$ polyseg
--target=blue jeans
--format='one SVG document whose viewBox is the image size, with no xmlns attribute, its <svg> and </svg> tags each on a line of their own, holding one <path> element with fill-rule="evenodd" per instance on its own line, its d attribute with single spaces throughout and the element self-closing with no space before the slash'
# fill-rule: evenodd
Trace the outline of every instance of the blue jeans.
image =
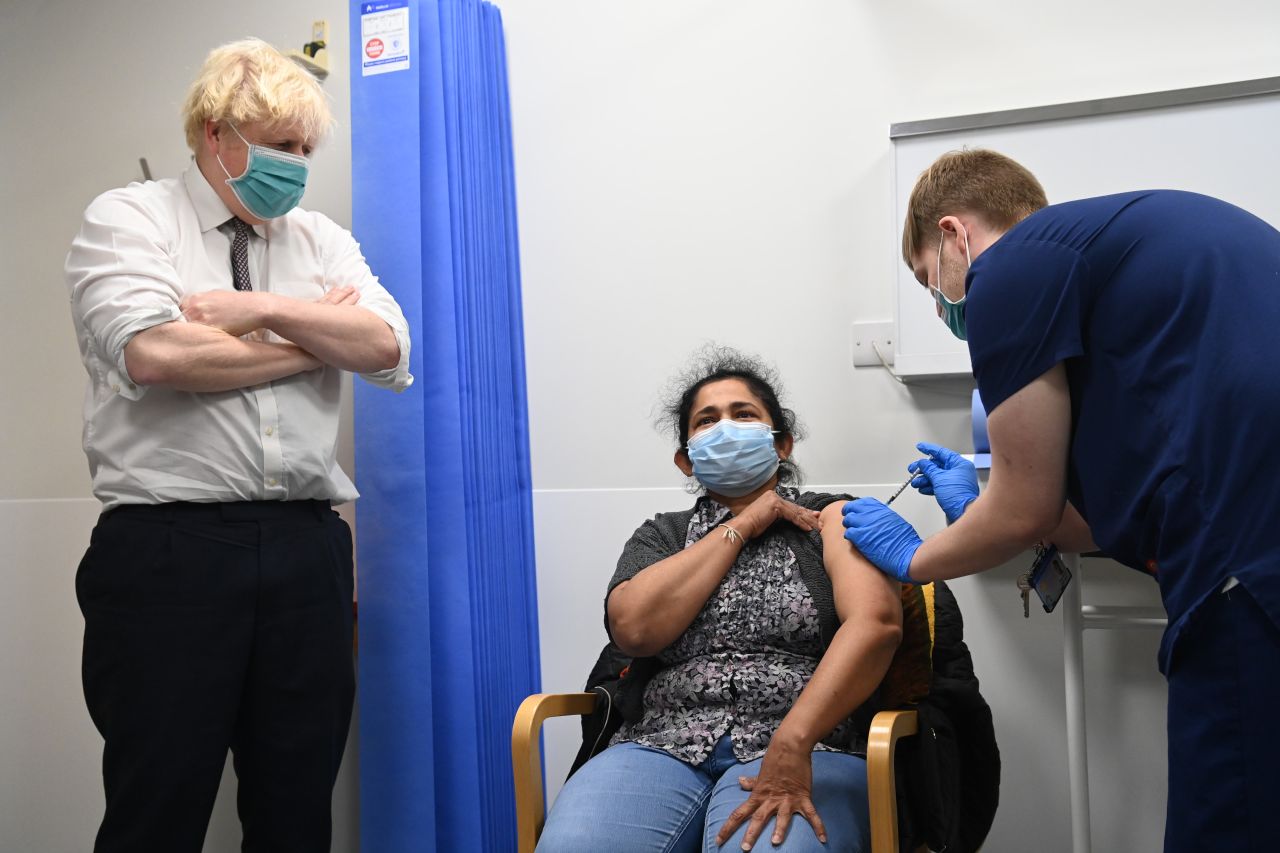
<svg viewBox="0 0 1280 853">
<path fill-rule="evenodd" d="M 757 776 L 762 759 L 740 764 L 735 757 L 728 737 L 724 736 L 704 763 L 693 767 L 659 750 L 628 742 L 610 747 L 587 763 L 569 779 L 554 802 L 537 849 L 540 853 L 666 853 L 739 851 L 748 823 L 741 825 L 723 848 L 716 846 L 715 837 L 730 814 L 750 796 L 738 783 L 739 776 Z M 794 815 L 784 843 L 775 847 L 770 843 L 775 820 L 770 817 L 754 849 L 787 853 L 861 853 L 870 849 L 865 759 L 831 751 L 812 754 L 813 781 L 812 800 L 827 830 L 828 844 L 821 845 L 807 819 Z"/>
</svg>

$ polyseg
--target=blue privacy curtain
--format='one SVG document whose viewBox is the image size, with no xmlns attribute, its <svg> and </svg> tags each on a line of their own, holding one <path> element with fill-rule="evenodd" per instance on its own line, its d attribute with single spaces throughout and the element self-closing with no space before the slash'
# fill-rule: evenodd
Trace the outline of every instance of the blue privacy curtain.
<svg viewBox="0 0 1280 853">
<path fill-rule="evenodd" d="M 355 382 L 358 565 L 361 840 L 363 851 L 509 851 L 516 846 L 510 755 L 511 720 L 521 699 L 538 689 L 538 655 L 527 413 L 510 126 L 501 17 L 494 5 L 476 0 L 387 0 L 351 4 L 353 228 L 374 271 L 401 303 L 411 328 L 413 386 L 399 396 Z"/>
</svg>

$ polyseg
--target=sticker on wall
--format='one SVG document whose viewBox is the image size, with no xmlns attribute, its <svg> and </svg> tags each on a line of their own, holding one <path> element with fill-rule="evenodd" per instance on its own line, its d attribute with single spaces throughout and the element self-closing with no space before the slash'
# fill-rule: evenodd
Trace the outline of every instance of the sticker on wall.
<svg viewBox="0 0 1280 853">
<path fill-rule="evenodd" d="M 361 58 L 362 76 L 366 76 L 410 69 L 409 11 L 408 0 L 379 0 L 375 2 L 364 2 L 361 9 Z"/>
</svg>

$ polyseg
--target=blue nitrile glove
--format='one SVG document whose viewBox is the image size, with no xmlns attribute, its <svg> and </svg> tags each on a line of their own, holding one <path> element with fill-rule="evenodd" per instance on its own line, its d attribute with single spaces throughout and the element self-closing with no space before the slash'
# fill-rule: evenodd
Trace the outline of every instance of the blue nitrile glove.
<svg viewBox="0 0 1280 853">
<path fill-rule="evenodd" d="M 929 455 L 910 464 L 907 470 L 920 474 L 910 484 L 922 494 L 934 496 L 947 517 L 948 524 L 954 523 L 962 515 L 969 504 L 978 497 L 979 491 L 976 469 L 974 464 L 948 448 L 926 442 L 919 442 L 916 449 Z"/>
<path fill-rule="evenodd" d="M 860 498 L 846 503 L 842 508 L 845 531 L 844 536 L 878 568 L 901 582 L 910 583 L 909 570 L 913 555 L 923 542 L 912 526 L 881 501 L 871 498 Z"/>
</svg>

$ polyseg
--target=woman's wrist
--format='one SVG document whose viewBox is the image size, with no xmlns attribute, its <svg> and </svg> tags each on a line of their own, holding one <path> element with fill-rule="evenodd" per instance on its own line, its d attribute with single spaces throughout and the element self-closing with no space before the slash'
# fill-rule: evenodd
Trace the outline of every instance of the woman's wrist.
<svg viewBox="0 0 1280 853">
<path fill-rule="evenodd" d="M 726 523 L 718 524 L 717 528 L 721 533 L 721 538 L 739 547 L 744 546 L 746 541 L 749 537 L 745 535 L 743 531 L 739 530 L 737 526 Z"/>
<path fill-rule="evenodd" d="M 790 724 L 785 718 L 782 723 L 771 738 L 770 748 L 777 747 L 786 751 L 802 753 L 810 752 L 820 739 L 803 732 L 796 724 Z"/>
</svg>

